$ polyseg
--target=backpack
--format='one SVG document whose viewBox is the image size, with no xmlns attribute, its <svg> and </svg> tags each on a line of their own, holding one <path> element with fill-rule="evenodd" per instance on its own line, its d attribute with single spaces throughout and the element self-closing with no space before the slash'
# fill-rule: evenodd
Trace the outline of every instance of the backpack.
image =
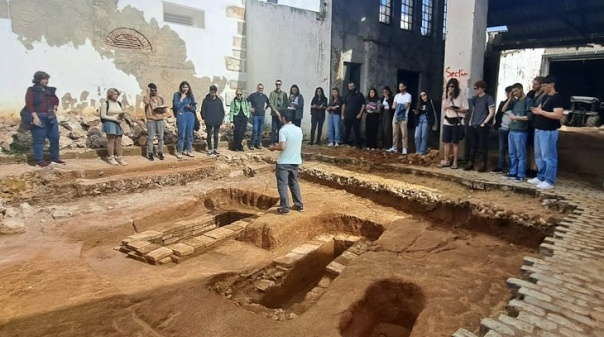
<svg viewBox="0 0 604 337">
<path fill-rule="evenodd" d="M 107 101 L 106 108 L 106 114 L 108 113 L 109 105 Z M 99 118 L 103 119 L 101 118 L 102 114 L 100 110 L 100 107 L 98 110 L 99 114 Z M 116 101 L 120 107 L 121 109 L 122 107 L 122 106 L 121 102 L 117 101 Z"/>
</svg>

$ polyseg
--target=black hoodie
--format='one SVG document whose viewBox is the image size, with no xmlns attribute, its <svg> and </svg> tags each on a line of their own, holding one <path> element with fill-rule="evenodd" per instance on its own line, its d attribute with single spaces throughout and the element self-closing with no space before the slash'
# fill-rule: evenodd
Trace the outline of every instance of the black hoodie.
<svg viewBox="0 0 604 337">
<path fill-rule="evenodd" d="M 201 112 L 201 116 L 207 126 L 218 126 L 222 124 L 224 120 L 225 116 L 225 111 L 223 103 L 220 97 L 216 96 L 213 100 L 210 96 L 210 94 L 207 94 L 202 103 Z"/>
</svg>

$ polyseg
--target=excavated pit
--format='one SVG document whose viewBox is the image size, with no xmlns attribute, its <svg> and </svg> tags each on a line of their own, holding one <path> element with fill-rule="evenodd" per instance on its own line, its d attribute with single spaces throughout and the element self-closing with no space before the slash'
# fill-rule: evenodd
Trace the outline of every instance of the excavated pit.
<svg viewBox="0 0 604 337">
<path fill-rule="evenodd" d="M 103 232 L 103 223 L 94 228 L 82 226 L 69 238 L 84 242 L 81 251 L 85 262 L 94 265 L 94 277 L 101 275 L 107 284 L 116 283 L 119 287 L 102 285 L 108 289 L 139 289 L 135 282 L 142 282 L 154 300 L 137 304 L 137 312 L 150 312 L 143 321 L 156 328 L 159 335 L 183 334 L 176 325 L 161 330 L 167 315 L 175 315 L 168 306 L 155 309 L 164 301 L 176 301 L 174 307 L 183 306 L 179 314 L 194 322 L 195 316 L 187 317 L 208 299 L 223 314 L 229 312 L 236 318 L 260 317 L 262 326 L 277 321 L 292 321 L 278 326 L 312 330 L 314 319 L 330 317 L 336 326 L 327 336 L 409 337 L 423 318 L 421 313 L 435 303 L 451 309 L 452 326 L 474 327 L 477 319 L 489 315 L 488 309 L 506 300 L 505 278 L 515 275 L 524 254 L 530 254 L 553 228 L 553 222 L 541 223 L 523 215 L 493 211 L 472 201 L 425 195 L 382 185 L 369 185 L 358 179 L 302 168 L 301 175 L 306 207 L 305 213 L 291 212 L 289 216 L 278 215 L 275 209 L 279 201 L 274 186 L 274 176 L 266 171 L 230 175 L 240 167 L 227 171 L 205 163 L 200 167 L 190 165 L 162 175 L 149 168 L 122 174 L 111 167 L 102 174 L 98 169 L 66 174 L 45 184 L 44 194 L 59 187 L 64 188 L 58 195 L 72 195 L 78 198 L 96 198 L 128 191 L 139 193 L 142 199 L 154 194 L 161 206 L 137 211 L 136 216 Z M 470 319 L 456 311 L 455 299 L 444 299 L 438 290 L 450 284 L 455 285 L 443 290 L 455 294 L 458 289 L 479 290 L 463 303 L 465 311 L 476 310 Z M 121 271 L 113 273 L 108 251 L 119 255 Z M 162 268 L 132 262 L 124 256 L 155 265 L 189 262 Z M 211 312 L 204 311 L 204 322 L 220 324 Z M 491 265 L 504 271 L 493 277 L 486 268 Z M 80 314 L 75 309 L 66 320 L 77 321 Z M 110 251 L 119 241 L 123 255 Z M 242 331 L 240 335 L 257 336 L 263 333 Z M 169 197 L 158 196 L 158 184 Z M 111 313 L 124 308 L 109 305 Z M 92 298 L 87 306 L 94 306 L 98 298 Z M 182 186 L 190 182 L 194 185 L 188 190 Z M 134 278 L 130 279 L 130 270 L 137 270 Z M 28 334 L 25 324 L 18 327 Z M 202 331 L 201 326 L 187 331 Z M 466 262 L 473 266 L 462 270 Z M 507 260 L 518 261 L 516 267 Z M 447 273 L 456 274 L 449 280 Z"/>
<path fill-rule="evenodd" d="M 374 283 L 367 289 L 362 299 L 354 304 L 341 316 L 339 327 L 342 337 L 410 337 L 417 318 L 425 307 L 425 297 L 422 290 L 417 285 L 394 279 L 389 279 Z"/>
</svg>

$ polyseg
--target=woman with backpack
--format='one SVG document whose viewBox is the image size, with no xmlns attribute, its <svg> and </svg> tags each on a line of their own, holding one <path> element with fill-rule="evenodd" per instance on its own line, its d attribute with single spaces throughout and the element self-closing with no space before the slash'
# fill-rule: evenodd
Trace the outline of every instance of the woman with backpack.
<svg viewBox="0 0 604 337">
<path fill-rule="evenodd" d="M 117 101 L 120 93 L 116 88 L 110 88 L 107 92 L 107 100 L 101 104 L 100 111 L 100 116 L 102 124 L 102 131 L 106 134 L 107 142 L 107 162 L 112 165 L 128 165 L 122 156 L 122 140 L 123 132 L 120 124 L 124 119 L 124 113 L 122 109 L 121 103 Z"/>
</svg>

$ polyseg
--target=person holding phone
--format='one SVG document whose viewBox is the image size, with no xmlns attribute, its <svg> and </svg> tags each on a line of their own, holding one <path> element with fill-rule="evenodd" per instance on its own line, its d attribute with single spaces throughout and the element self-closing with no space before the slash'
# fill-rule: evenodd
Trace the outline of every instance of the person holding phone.
<svg viewBox="0 0 604 337">
<path fill-rule="evenodd" d="M 339 89 L 334 87 L 331 91 L 331 96 L 326 110 L 328 113 L 328 142 L 327 146 L 331 147 L 332 146 L 338 147 L 340 143 L 340 132 L 341 114 L 341 110 L 343 103 L 340 93 Z"/>
<path fill-rule="evenodd" d="M 464 129 L 462 121 L 469 109 L 467 99 L 459 87 L 459 82 L 456 78 L 452 78 L 447 82 L 446 91 L 446 96 L 442 102 L 443 117 L 442 124 L 442 140 L 444 152 L 444 156 L 441 162 L 438 166 L 442 168 L 447 167 L 454 169 L 458 169 L 459 143 L 464 137 Z"/>
<path fill-rule="evenodd" d="M 175 92 L 173 96 L 173 105 L 177 121 L 178 136 L 177 151 L 176 155 L 178 159 L 182 159 L 185 143 L 187 151 L 186 155 L 194 158 L 192 145 L 195 121 L 196 102 L 190 86 L 187 81 L 182 81 L 179 86 L 179 91 Z"/>
<path fill-rule="evenodd" d="M 164 140 L 164 120 L 166 112 L 166 107 L 164 104 L 164 98 L 158 94 L 157 86 L 153 83 L 149 83 L 143 101 L 145 108 L 145 115 L 144 115 L 147 127 L 147 160 L 154 161 L 153 141 L 156 136 L 158 140 L 157 159 L 164 160 L 163 150 Z"/>
</svg>

